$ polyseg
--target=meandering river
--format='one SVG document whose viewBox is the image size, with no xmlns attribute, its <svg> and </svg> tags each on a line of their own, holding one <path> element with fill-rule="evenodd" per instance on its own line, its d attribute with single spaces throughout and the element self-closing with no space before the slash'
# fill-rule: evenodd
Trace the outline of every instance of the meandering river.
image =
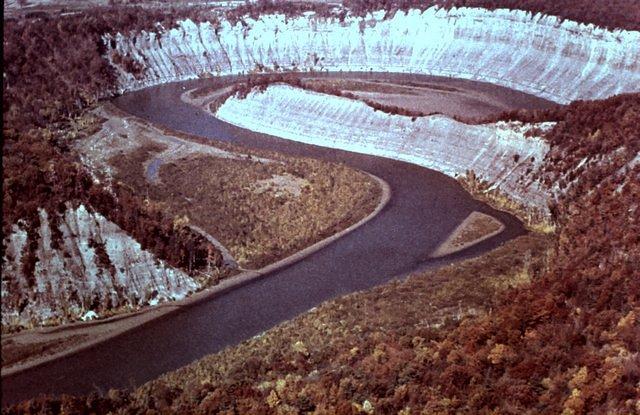
<svg viewBox="0 0 640 415">
<path fill-rule="evenodd" d="M 243 341 L 335 297 L 376 286 L 415 270 L 434 267 L 481 254 L 525 232 L 521 223 L 510 215 L 495 210 L 475 200 L 452 179 L 440 173 L 404 162 L 297 143 L 255 133 L 229 125 L 180 100 L 181 93 L 206 80 L 162 85 L 123 95 L 114 101 L 121 109 L 152 122 L 189 133 L 252 147 L 342 162 L 380 177 L 389 183 L 392 193 L 390 201 L 378 216 L 353 232 L 297 263 L 233 290 L 175 312 L 79 353 L 2 378 L 3 405 L 31 398 L 41 393 L 60 393 L 83 394 L 96 390 L 104 393 L 110 388 L 127 388 L 134 387 L 204 356 Z M 481 211 L 497 218 L 507 226 L 502 233 L 456 254 L 435 260 L 429 256 L 455 227 L 473 211 Z M 539 108 L 549 106 L 548 102 L 522 93 L 474 82 L 450 80 L 457 86 L 492 94 L 508 108 Z M 434 82 L 434 78 L 424 76 L 367 74 L 376 77 Z M 357 75 L 333 74 L 342 77 Z"/>
</svg>

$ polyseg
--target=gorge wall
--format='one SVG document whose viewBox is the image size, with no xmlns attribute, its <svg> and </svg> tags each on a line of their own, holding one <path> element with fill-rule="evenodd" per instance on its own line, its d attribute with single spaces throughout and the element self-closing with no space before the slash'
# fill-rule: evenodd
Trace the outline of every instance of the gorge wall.
<svg viewBox="0 0 640 415">
<path fill-rule="evenodd" d="M 204 75 L 222 75 L 281 70 L 401 72 L 454 77 L 488 82 L 528 93 L 560 103 L 567 103 L 577 99 L 599 99 L 620 93 L 640 91 L 640 32 L 616 31 L 516 10 L 468 8 L 439 9 L 434 7 L 424 11 L 412 10 L 387 16 L 381 11 L 362 18 L 321 18 L 310 12 L 295 18 L 278 15 L 268 15 L 233 24 L 225 20 L 215 24 L 184 21 L 171 30 L 105 37 L 106 55 L 117 69 L 121 90 L 137 89 L 156 84 L 193 78 Z M 532 178 L 539 168 L 549 147 L 539 139 L 523 137 L 528 126 L 500 124 L 485 126 L 468 126 L 442 116 L 430 116 L 413 121 L 409 118 L 376 112 L 360 103 L 283 86 L 272 86 L 263 94 L 251 94 L 245 102 L 232 98 L 218 110 L 217 115 L 232 124 L 298 141 L 395 158 L 415 163 L 458 177 L 472 170 L 474 177 L 486 181 L 537 215 L 548 216 L 547 200 L 550 190 Z M 146 69 L 135 76 L 128 71 L 126 63 Z"/>
<path fill-rule="evenodd" d="M 414 118 L 377 111 L 360 101 L 301 89 L 282 84 L 274 84 L 262 92 L 254 91 L 243 99 L 231 97 L 215 112 L 218 118 L 247 129 L 302 142 L 406 161 L 439 171 L 455 178 L 462 177 L 472 170 L 477 178 L 491 183 L 493 189 L 498 188 L 517 202 L 538 214 L 546 215 L 548 191 L 541 182 L 533 179 L 532 174 L 537 172 L 549 147 L 540 137 L 523 137 L 534 126 L 503 122 L 486 125 L 468 125 L 441 115 Z M 535 124 L 538 131 L 545 132 L 553 123 Z"/>
<path fill-rule="evenodd" d="M 2 329 L 63 323 L 89 317 L 94 318 L 119 308 L 132 309 L 145 305 L 153 305 L 163 301 L 180 299 L 199 289 L 201 284 L 185 273 L 169 266 L 158 259 L 116 225 L 98 213 L 89 211 L 81 204 L 77 209 L 69 207 L 56 225 L 61 235 L 60 241 L 54 242 L 51 221 L 46 211 L 40 210 L 40 226 L 34 239 L 38 245 L 36 252 L 37 260 L 33 277 L 29 277 L 23 272 L 22 257 L 29 242 L 27 231 L 14 224 L 12 234 L 7 236 L 7 245 L 1 273 L 12 277 L 2 280 Z"/>
<path fill-rule="evenodd" d="M 156 84 L 193 78 L 203 74 L 224 75 L 276 69 L 288 70 L 404 72 L 462 78 L 489 82 L 525 92 L 561 103 L 579 99 L 599 99 L 619 93 L 640 91 L 640 32 L 607 30 L 570 21 L 560 22 L 559 18 L 503 9 L 493 11 L 477 8 L 440 9 L 432 8 L 423 11 L 399 12 L 386 20 L 382 11 L 363 18 L 348 17 L 342 22 L 337 19 L 315 17 L 311 12 L 297 18 L 288 18 L 283 15 L 266 15 L 257 20 L 247 19 L 234 25 L 224 19 L 215 25 L 208 22 L 197 24 L 189 20 L 183 21 L 175 28 L 157 33 L 118 34 L 105 36 L 106 55 L 117 68 L 121 90 L 137 89 Z M 144 72 L 136 76 L 127 71 L 125 62 L 144 67 Z"/>
</svg>

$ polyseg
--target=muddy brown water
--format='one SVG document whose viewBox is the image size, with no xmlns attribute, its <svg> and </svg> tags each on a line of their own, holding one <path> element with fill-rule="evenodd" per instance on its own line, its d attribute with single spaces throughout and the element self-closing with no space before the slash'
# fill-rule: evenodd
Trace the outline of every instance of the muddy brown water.
<svg viewBox="0 0 640 415">
<path fill-rule="evenodd" d="M 274 150 L 293 155 L 303 155 L 346 164 L 379 176 L 389 183 L 393 193 L 389 203 L 378 216 L 358 229 L 299 262 L 235 289 L 177 311 L 84 351 L 2 378 L 2 400 L 4 406 L 42 394 L 85 394 L 93 391 L 104 392 L 111 388 L 132 388 L 207 355 L 255 336 L 330 299 L 379 285 L 417 270 L 432 268 L 484 253 L 526 232 L 521 223 L 511 215 L 493 209 L 475 200 L 454 180 L 438 172 L 400 161 L 303 144 L 251 132 L 229 125 L 180 100 L 181 93 L 207 81 L 199 80 L 162 85 L 123 95 L 113 101 L 124 110 L 158 124 L 189 133 L 256 148 Z M 509 108 L 544 108 L 553 104 L 536 97 L 484 83 L 405 74 L 333 74 L 328 76 L 388 79 L 398 82 L 423 82 L 494 95 L 498 103 Z M 473 211 L 491 214 L 507 226 L 502 233 L 460 252 L 435 260 L 429 256 L 452 230 Z M 463 116 L 464 104 L 459 108 Z"/>
</svg>

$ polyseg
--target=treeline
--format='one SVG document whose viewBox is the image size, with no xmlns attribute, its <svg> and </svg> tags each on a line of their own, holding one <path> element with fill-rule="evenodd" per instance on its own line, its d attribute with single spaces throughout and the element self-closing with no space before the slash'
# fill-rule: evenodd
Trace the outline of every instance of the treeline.
<svg viewBox="0 0 640 415">
<path fill-rule="evenodd" d="M 147 30 L 159 31 L 173 27 L 178 20 L 188 18 L 197 21 L 210 21 L 214 26 L 218 25 L 220 14 L 201 8 L 178 8 L 109 7 L 95 9 L 72 15 L 43 15 L 37 18 L 6 20 L 3 30 L 4 51 L 3 114 L 5 127 L 23 130 L 33 125 L 43 127 L 50 123 L 76 115 L 99 99 L 115 92 L 115 71 L 102 57 L 105 50 L 101 36 L 106 33 L 125 33 Z M 391 0 L 368 1 L 358 0 L 347 0 L 344 4 L 353 14 L 362 15 L 370 11 L 384 9 L 390 12 L 412 8 L 425 9 L 434 5 L 445 7 L 460 6 L 474 6 L 491 8 L 506 7 L 551 14 L 583 22 L 591 22 L 604 26 L 640 30 L 640 9 L 634 0 L 617 0 L 614 7 L 609 1 L 577 2 L 570 4 L 540 0 L 449 0 L 445 1 Z M 297 16 L 305 11 L 312 10 L 325 17 L 345 18 L 346 9 L 333 7 L 323 3 L 284 2 L 263 0 L 226 11 L 223 15 L 233 22 L 243 21 L 243 17 L 248 16 L 256 18 L 265 13 L 283 13 L 289 16 Z M 130 72 L 140 77 L 145 70 L 129 56 L 118 56 L 114 58 L 121 61 Z M 418 114 L 402 114 L 413 116 Z"/>
<path fill-rule="evenodd" d="M 283 83 L 295 87 L 309 90 L 325 94 L 333 95 L 363 102 L 375 110 L 394 115 L 408 116 L 414 118 L 437 114 L 435 113 L 427 113 L 412 110 L 392 105 L 383 104 L 376 101 L 357 96 L 356 94 L 332 86 L 327 83 L 310 82 L 302 78 L 300 74 L 292 73 L 278 74 L 251 75 L 241 82 L 236 83 L 231 91 L 226 97 L 222 97 L 214 102 L 212 110 L 223 102 L 229 95 L 234 95 L 240 98 L 245 98 L 252 91 L 264 91 L 270 85 L 278 83 Z"/>
<path fill-rule="evenodd" d="M 548 185 L 557 182 L 562 190 L 579 178 L 582 185 L 571 189 L 566 197 L 571 197 L 580 191 L 596 185 L 638 154 L 640 150 L 640 143 L 638 131 L 635 125 L 639 116 L 640 94 L 622 94 L 605 100 L 593 101 L 576 101 L 568 105 L 542 110 L 519 110 L 506 112 L 475 121 L 485 123 L 500 121 L 519 121 L 527 123 L 535 123 L 553 121 L 558 123 L 543 138 L 552 146 L 542 170 L 537 177 Z M 582 160 L 600 163 L 600 167 L 596 170 Z M 620 130 L 613 133 L 611 126 Z M 530 134 L 536 134 L 534 129 Z M 606 157 L 606 163 L 601 159 Z"/>
<path fill-rule="evenodd" d="M 592 23 L 599 26 L 612 29 L 640 30 L 640 8 L 636 0 L 595 0 L 591 1 L 575 0 L 556 2 L 545 0 L 396 0 L 344 0 L 343 5 L 351 10 L 353 14 L 361 16 L 376 10 L 388 10 L 388 15 L 392 15 L 399 10 L 418 9 L 423 10 L 433 6 L 438 6 L 448 9 L 455 7 L 481 7 L 493 10 L 502 8 L 524 10 L 535 14 L 539 13 L 550 15 L 583 23 Z"/>
<path fill-rule="evenodd" d="M 261 0 L 249 2 L 229 10 L 224 13 L 225 18 L 231 22 L 231 24 L 244 23 L 244 19 L 249 18 L 256 20 L 262 15 L 271 14 L 284 14 L 286 17 L 293 18 L 300 16 L 305 12 L 312 11 L 321 17 L 337 17 L 343 22 L 348 12 L 343 8 L 339 8 L 323 2 L 311 1 L 306 2 L 301 1 Z"/>
<path fill-rule="evenodd" d="M 86 108 L 94 104 L 98 99 L 112 95 L 115 91 L 115 71 L 102 56 L 105 51 L 102 35 L 106 33 L 124 33 L 173 27 L 178 20 L 190 17 L 198 21 L 214 17 L 201 9 L 146 9 L 139 7 L 110 7 L 91 10 L 68 16 L 60 15 L 39 17 L 34 19 L 6 20 L 3 30 L 4 41 L 3 60 L 3 105 L 4 129 L 27 130 L 34 126 L 41 127 L 78 115 Z M 120 60 L 129 66 L 132 73 L 140 73 L 144 70 L 128 56 L 119 56 Z"/>
<path fill-rule="evenodd" d="M 640 198 L 640 165 L 630 168 L 628 164 L 640 151 L 640 94 L 635 94 L 599 101 L 574 103 L 553 117 L 559 123 L 546 137 L 552 148 L 545 162 L 545 171 L 556 180 L 573 171 L 585 156 L 599 160 L 575 174 L 573 187 L 558 203 L 554 210 L 559 230 L 557 246 L 548 272 L 528 287 L 511 292 L 493 314 L 478 321 L 468 321 L 438 346 L 441 358 L 433 360 L 425 375 L 444 391 L 444 395 L 456 399 L 472 411 L 481 411 L 493 408 L 507 412 L 519 412 L 534 408 L 542 412 L 561 413 L 632 413 L 638 396 L 635 387 L 640 380 L 637 357 L 640 335 L 637 324 L 640 310 L 640 226 L 637 203 Z M 456 355 L 455 364 L 446 357 Z"/>
<path fill-rule="evenodd" d="M 500 9 L 523 10 L 534 14 L 541 13 L 547 15 L 557 16 L 563 20 L 567 19 L 587 24 L 591 24 L 610 29 L 640 30 L 640 9 L 636 0 L 596 0 L 590 1 L 574 0 L 559 2 L 553 2 L 546 0 L 346 0 L 342 1 L 342 7 L 335 7 L 322 2 L 298 2 L 267 0 L 258 0 L 239 7 L 226 12 L 225 16 L 233 23 L 242 22 L 246 16 L 255 19 L 264 14 L 281 13 L 288 17 L 296 17 L 307 11 L 314 11 L 319 17 L 336 18 L 343 22 L 347 15 L 364 16 L 373 11 L 386 10 L 386 17 L 391 17 L 398 11 L 406 11 L 410 9 L 424 10 L 436 6 L 446 9 L 450 9 L 454 7 L 481 7 L 491 10 Z"/>
<path fill-rule="evenodd" d="M 546 0 L 344 0 L 341 7 L 336 8 L 321 2 L 296 2 L 265 0 L 259 0 L 226 12 L 226 17 L 234 23 L 241 21 L 247 16 L 256 19 L 262 14 L 281 13 L 289 17 L 296 17 L 307 11 L 315 11 L 319 17 L 337 18 L 342 22 L 347 15 L 364 16 L 371 12 L 381 10 L 387 11 L 386 17 L 391 17 L 398 11 L 406 11 L 410 9 L 425 10 L 434 6 L 450 9 L 454 7 L 482 7 L 490 10 L 501 9 L 523 10 L 534 14 L 541 13 L 588 24 L 593 24 L 610 29 L 640 30 L 640 9 L 636 0 L 595 0 L 591 1 L 575 0 L 559 2 L 553 2 Z"/>
</svg>

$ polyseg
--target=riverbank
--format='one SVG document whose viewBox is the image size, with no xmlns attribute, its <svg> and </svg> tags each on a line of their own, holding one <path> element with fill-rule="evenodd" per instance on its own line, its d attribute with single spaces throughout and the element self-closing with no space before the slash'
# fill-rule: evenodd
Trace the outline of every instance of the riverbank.
<svg viewBox="0 0 640 415">
<path fill-rule="evenodd" d="M 249 283 L 277 270 L 291 265 L 318 251 L 343 236 L 352 232 L 372 219 L 381 212 L 391 198 L 391 189 L 383 179 L 370 175 L 382 189 L 376 208 L 368 215 L 356 223 L 343 230 L 283 259 L 257 270 L 245 271 L 226 279 L 183 300 L 160 304 L 154 307 L 147 307 L 136 312 L 119 315 L 99 321 L 79 322 L 59 327 L 44 328 L 12 334 L 3 335 L 2 346 L 2 353 L 16 360 L 9 365 L 5 365 L 3 359 L 2 376 L 8 376 L 88 349 L 168 314 L 220 295 Z"/>
<path fill-rule="evenodd" d="M 393 189 L 393 197 L 380 215 L 301 261 L 278 269 L 267 277 L 254 279 L 238 288 L 180 309 L 85 349 L 42 365 L 34 365 L 3 377 L 3 394 L 13 401 L 32 396 L 35 390 L 51 393 L 87 393 L 93 384 L 103 388 L 131 386 L 131 382 L 147 381 L 162 373 L 184 365 L 202 356 L 250 337 L 282 321 L 290 319 L 326 300 L 380 284 L 422 266 L 434 267 L 477 255 L 523 233 L 522 225 L 508 214 L 493 210 L 475 201 L 454 181 L 436 172 L 402 162 L 304 145 L 239 129 L 215 119 L 180 101 L 179 96 L 190 86 L 166 85 L 122 97 L 116 101 L 116 105 L 163 128 L 168 127 L 192 135 L 222 139 L 232 144 L 345 163 L 357 169 L 369 171 L 388 182 Z M 504 232 L 465 250 L 440 259 L 430 258 L 430 254 L 463 219 L 476 209 L 496 217 L 507 226 Z M 65 374 L 60 382 L 53 384 L 48 379 Z M 134 352 L 138 343 L 146 352 L 142 355 Z M 115 367 L 106 363 L 117 360 L 121 363 Z"/>
</svg>

